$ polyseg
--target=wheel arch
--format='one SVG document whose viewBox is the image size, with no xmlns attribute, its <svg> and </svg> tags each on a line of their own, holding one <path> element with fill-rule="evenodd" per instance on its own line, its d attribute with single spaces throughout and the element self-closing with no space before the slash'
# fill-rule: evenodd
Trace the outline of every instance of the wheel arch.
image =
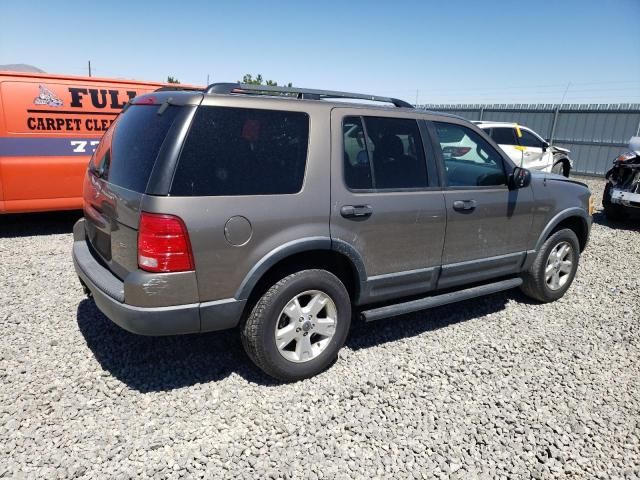
<svg viewBox="0 0 640 480">
<path fill-rule="evenodd" d="M 362 285 L 366 278 L 363 260 L 354 248 L 348 244 L 325 237 L 314 237 L 294 241 L 280 246 L 271 251 L 258 262 L 245 277 L 235 295 L 236 300 L 251 300 L 259 296 L 273 284 L 285 276 L 296 271 L 314 268 L 324 269 L 336 275 L 345 285 L 352 301 L 356 301 L 360 294 Z"/>
<path fill-rule="evenodd" d="M 569 158 L 565 156 L 557 156 L 553 158 L 553 166 L 554 166 L 559 163 L 563 163 L 563 175 L 568 178 L 570 174 L 571 166 L 571 164 Z"/>
<path fill-rule="evenodd" d="M 562 211 L 552 218 L 538 238 L 535 247 L 535 251 L 539 252 L 542 245 L 552 234 L 561 229 L 568 228 L 572 230 L 578 238 L 581 253 L 587 245 L 590 228 L 590 219 L 587 213 L 582 209 L 576 207 Z"/>
</svg>

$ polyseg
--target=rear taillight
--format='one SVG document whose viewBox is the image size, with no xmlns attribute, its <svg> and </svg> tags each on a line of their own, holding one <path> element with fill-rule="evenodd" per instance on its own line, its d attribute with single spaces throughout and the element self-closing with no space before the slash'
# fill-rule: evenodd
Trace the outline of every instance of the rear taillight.
<svg viewBox="0 0 640 480">
<path fill-rule="evenodd" d="M 154 214 L 142 212 L 140 220 L 138 235 L 138 265 L 140 269 L 152 272 L 176 272 L 194 270 L 194 264 L 189 237 L 185 224 L 179 217 L 162 214 Z"/>
</svg>

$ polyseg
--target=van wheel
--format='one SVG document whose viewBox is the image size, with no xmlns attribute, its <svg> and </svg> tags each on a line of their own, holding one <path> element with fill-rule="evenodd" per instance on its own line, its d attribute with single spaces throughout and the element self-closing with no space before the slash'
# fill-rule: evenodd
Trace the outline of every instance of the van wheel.
<svg viewBox="0 0 640 480">
<path fill-rule="evenodd" d="M 305 270 L 287 276 L 268 289 L 254 306 L 242 329 L 242 343 L 251 360 L 267 374 L 283 381 L 296 381 L 316 375 L 328 367 L 337 357 L 338 352 L 346 340 L 351 320 L 351 304 L 349 295 L 343 283 L 333 274 L 324 270 Z"/>
<path fill-rule="evenodd" d="M 569 288 L 576 274 L 580 252 L 578 239 L 575 233 L 569 229 L 563 229 L 556 232 L 547 239 L 542 246 L 534 262 L 530 268 L 523 276 L 523 283 L 520 288 L 525 295 L 541 302 L 547 303 L 561 298 Z"/>
</svg>

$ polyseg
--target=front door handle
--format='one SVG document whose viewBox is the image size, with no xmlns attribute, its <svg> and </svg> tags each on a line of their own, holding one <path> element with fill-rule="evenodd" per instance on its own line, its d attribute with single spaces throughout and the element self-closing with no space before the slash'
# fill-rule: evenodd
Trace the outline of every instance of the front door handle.
<svg viewBox="0 0 640 480">
<path fill-rule="evenodd" d="M 453 206 L 454 210 L 459 211 L 473 211 L 476 207 L 477 205 L 475 200 L 458 200 L 453 202 Z"/>
<path fill-rule="evenodd" d="M 369 205 L 346 205 L 341 207 L 340 214 L 345 218 L 366 218 L 372 215 L 373 211 L 372 207 Z"/>
</svg>

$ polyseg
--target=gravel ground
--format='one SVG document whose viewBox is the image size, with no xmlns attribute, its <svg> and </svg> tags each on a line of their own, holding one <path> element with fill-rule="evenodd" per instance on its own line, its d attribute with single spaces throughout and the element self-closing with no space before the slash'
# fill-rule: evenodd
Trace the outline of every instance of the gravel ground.
<svg viewBox="0 0 640 480">
<path fill-rule="evenodd" d="M 236 332 L 165 338 L 148 338 L 131 335 L 110 323 L 82 293 L 70 262 L 71 226 L 77 214 L 7 217 L 0 219 L 0 320 L 2 327 L 0 358 L 0 478 L 193 478 L 514 478 L 640 478 L 640 224 L 609 225 L 599 212 L 575 282 L 563 300 L 547 305 L 534 304 L 515 291 L 368 325 L 356 324 L 335 366 L 317 377 L 297 384 L 278 385 L 263 375 L 246 359 Z M 597 197 L 601 197 L 602 179 L 587 179 Z"/>
</svg>

